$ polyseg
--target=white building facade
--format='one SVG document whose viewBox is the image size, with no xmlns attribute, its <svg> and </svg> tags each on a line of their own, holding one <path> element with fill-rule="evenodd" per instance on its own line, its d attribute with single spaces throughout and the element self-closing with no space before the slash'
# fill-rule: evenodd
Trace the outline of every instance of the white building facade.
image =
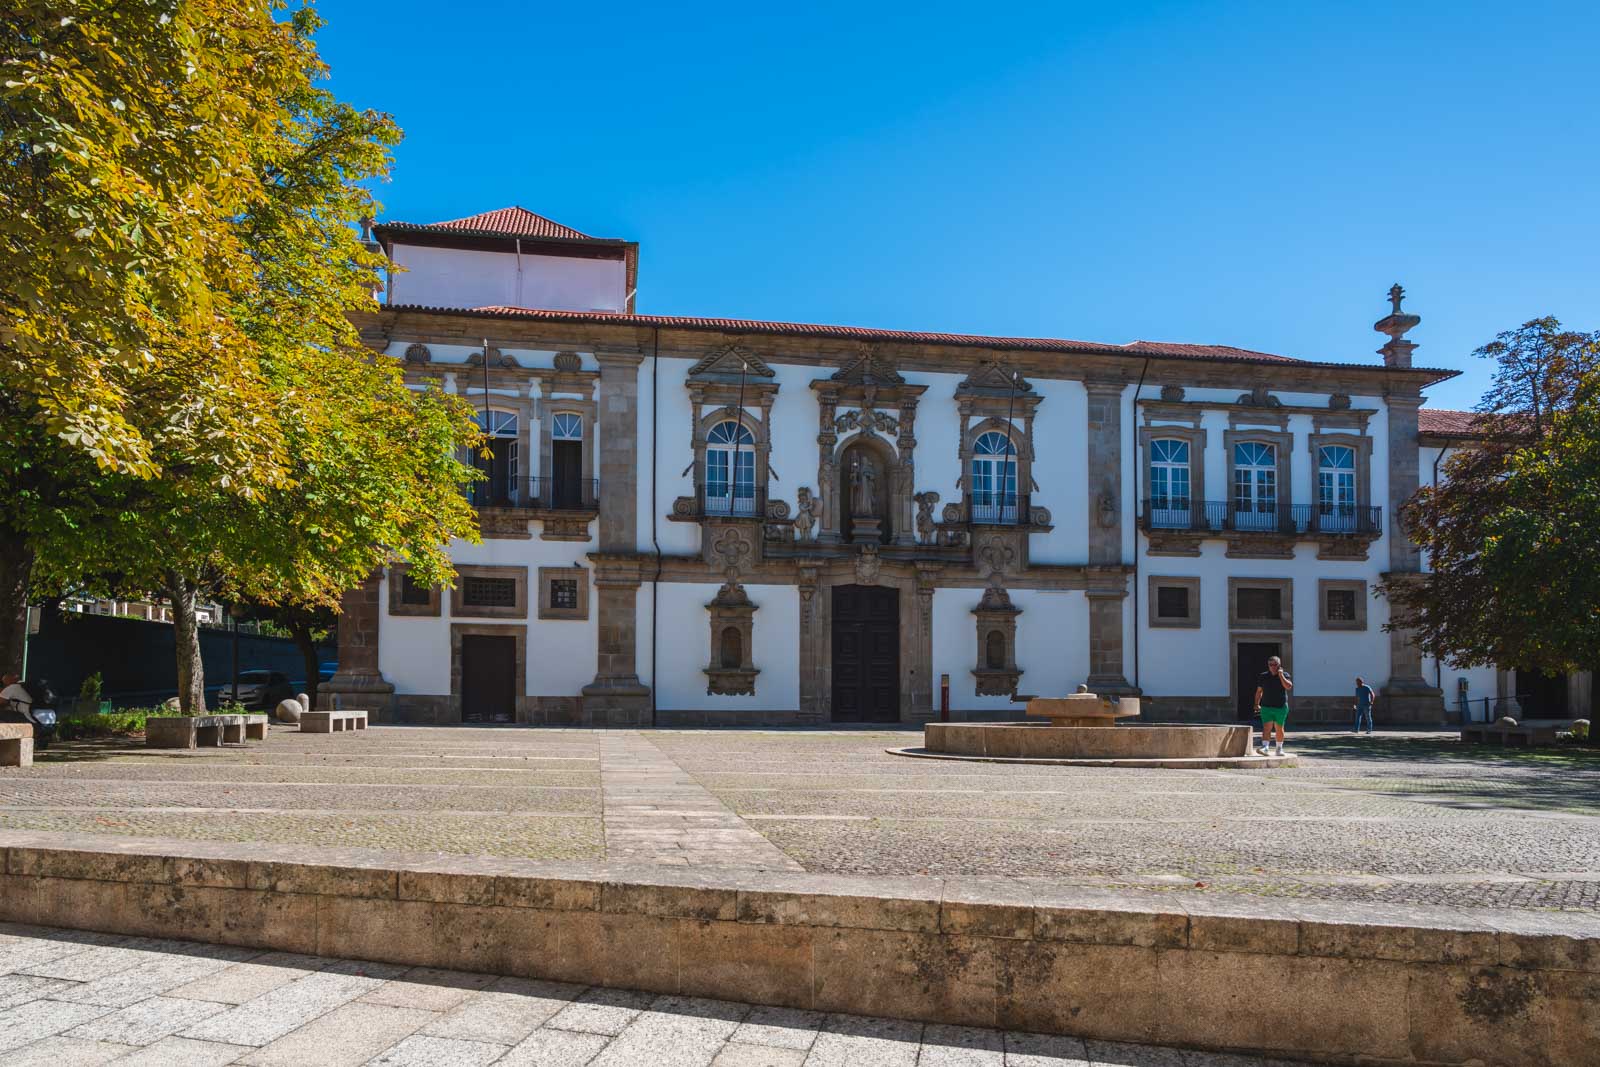
<svg viewBox="0 0 1600 1067">
<path fill-rule="evenodd" d="M 382 225 L 374 233 L 398 266 L 387 301 L 358 320 L 367 344 L 472 404 L 493 436 L 476 496 L 484 542 L 453 546 L 460 577 L 452 590 L 417 588 L 398 564 L 346 596 L 339 674 L 324 692 L 393 721 L 658 725 L 923 721 L 940 717 L 1016 717 L 1015 696 L 1069 693 L 1081 682 L 1100 692 L 1142 693 L 1146 718 L 1188 721 L 1240 720 L 1268 655 L 1281 655 L 1295 679 L 1293 722 L 1348 723 L 1357 674 L 1380 690 L 1380 723 L 1442 723 L 1442 679 L 1389 620 L 1377 583 L 1423 567 L 1395 517 L 1431 463 L 1418 430 L 1424 389 L 1453 373 L 1414 367 L 1397 289 L 1380 363 L 1318 363 L 1218 346 L 999 338 L 635 314 L 637 245 L 593 239 L 516 208 L 436 226 Z M 1494 693 L 1495 671 L 1469 682 Z"/>
</svg>

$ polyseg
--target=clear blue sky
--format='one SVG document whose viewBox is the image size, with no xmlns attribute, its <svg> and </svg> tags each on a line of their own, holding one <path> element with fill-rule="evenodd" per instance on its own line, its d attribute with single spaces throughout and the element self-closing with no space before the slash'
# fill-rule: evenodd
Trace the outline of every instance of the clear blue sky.
<svg viewBox="0 0 1600 1067">
<path fill-rule="evenodd" d="M 1592 3 L 708 4 L 562 4 L 325 0 L 321 45 L 341 98 L 391 112 L 406 130 L 391 183 L 379 190 L 387 218 L 425 223 L 517 203 L 588 233 L 641 242 L 640 311 L 1126 342 L 1135 339 L 1225 343 L 1315 359 L 1375 361 L 1387 287 L 1399 279 L 1420 316 L 1418 362 L 1469 372 L 1432 392 L 1435 406 L 1472 406 L 1488 376 L 1469 352 L 1499 331 L 1546 313 L 1582 329 L 1600 329 L 1600 80 L 1594 76 L 1600 6 Z"/>
</svg>

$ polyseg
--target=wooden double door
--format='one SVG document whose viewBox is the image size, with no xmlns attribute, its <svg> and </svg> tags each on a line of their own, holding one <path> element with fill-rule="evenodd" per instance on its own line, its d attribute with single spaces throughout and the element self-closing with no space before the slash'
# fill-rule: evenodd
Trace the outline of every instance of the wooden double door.
<svg viewBox="0 0 1600 1067">
<path fill-rule="evenodd" d="M 900 717 L 900 627 L 899 590 L 892 588 L 850 585 L 832 588 L 832 720 L 838 722 L 898 722 Z"/>
</svg>

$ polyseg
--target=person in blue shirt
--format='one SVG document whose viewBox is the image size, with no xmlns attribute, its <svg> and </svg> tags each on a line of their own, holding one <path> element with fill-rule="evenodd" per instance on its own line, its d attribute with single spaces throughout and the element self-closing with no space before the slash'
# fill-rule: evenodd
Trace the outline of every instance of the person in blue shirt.
<svg viewBox="0 0 1600 1067">
<path fill-rule="evenodd" d="M 1373 731 L 1372 711 L 1375 701 L 1375 694 L 1372 688 L 1365 683 L 1363 677 L 1357 676 L 1355 691 L 1355 721 L 1352 732 L 1360 733 L 1364 721 L 1367 735 L 1372 737 Z"/>
</svg>

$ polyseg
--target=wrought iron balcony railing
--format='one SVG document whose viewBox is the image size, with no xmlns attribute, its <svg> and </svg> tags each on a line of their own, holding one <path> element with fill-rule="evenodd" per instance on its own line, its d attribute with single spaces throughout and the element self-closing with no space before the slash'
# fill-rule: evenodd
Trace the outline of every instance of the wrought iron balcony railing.
<svg viewBox="0 0 1600 1067">
<path fill-rule="evenodd" d="M 764 518 L 766 511 L 766 494 L 761 488 L 741 487 L 735 492 L 727 485 L 700 486 L 697 494 L 700 514 L 704 516 L 746 518 Z"/>
<path fill-rule="evenodd" d="M 598 511 L 598 479 L 542 478 L 535 476 L 511 484 L 505 480 L 476 482 L 468 489 L 468 498 L 474 507 L 485 507 L 561 511 Z"/>
<path fill-rule="evenodd" d="M 1031 501 L 1028 494 L 1012 494 L 1003 499 L 998 493 L 986 494 L 976 494 L 968 499 L 968 521 L 975 524 L 1002 525 L 1020 525 L 1028 522 L 1031 511 Z"/>
<path fill-rule="evenodd" d="M 1284 536 L 1345 534 L 1376 536 L 1382 533 L 1382 508 L 1378 506 L 1303 504 L 1291 506 L 1242 501 L 1195 501 L 1173 498 L 1145 499 L 1141 522 L 1143 530 L 1206 533 L 1244 532 Z"/>
</svg>

